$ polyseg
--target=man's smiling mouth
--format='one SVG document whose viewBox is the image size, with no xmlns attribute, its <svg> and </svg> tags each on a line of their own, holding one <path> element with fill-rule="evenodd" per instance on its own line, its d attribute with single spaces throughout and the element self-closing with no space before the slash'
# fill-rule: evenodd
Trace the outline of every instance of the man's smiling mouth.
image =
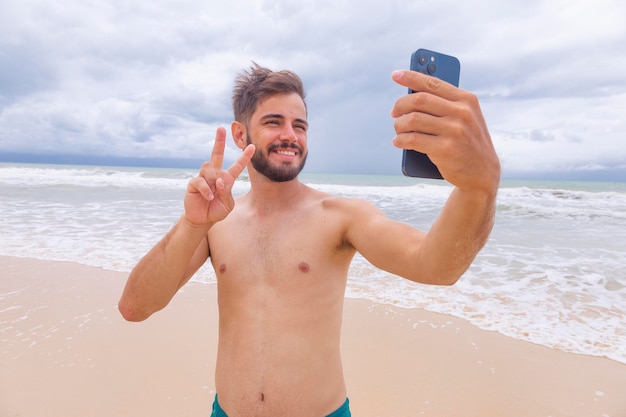
<svg viewBox="0 0 626 417">
<path fill-rule="evenodd" d="M 275 152 L 279 155 L 290 157 L 295 157 L 304 150 L 296 144 L 274 144 L 268 147 L 268 152 L 270 153 Z"/>
<path fill-rule="evenodd" d="M 276 151 L 279 155 L 291 156 L 295 156 L 297 152 L 292 150 L 286 150 L 280 149 Z"/>
</svg>

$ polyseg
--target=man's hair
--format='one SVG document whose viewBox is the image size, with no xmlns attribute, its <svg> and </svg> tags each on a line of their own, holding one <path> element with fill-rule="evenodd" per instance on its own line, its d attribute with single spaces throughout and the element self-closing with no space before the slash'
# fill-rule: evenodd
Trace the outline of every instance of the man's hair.
<svg viewBox="0 0 626 417">
<path fill-rule="evenodd" d="M 249 71 L 244 71 L 236 77 L 232 99 L 234 116 L 235 120 L 247 126 L 254 112 L 259 104 L 266 99 L 277 94 L 284 94 L 297 93 L 305 103 L 306 109 L 305 94 L 303 84 L 299 76 L 290 71 L 286 70 L 275 72 L 260 66 L 254 62 Z"/>
</svg>

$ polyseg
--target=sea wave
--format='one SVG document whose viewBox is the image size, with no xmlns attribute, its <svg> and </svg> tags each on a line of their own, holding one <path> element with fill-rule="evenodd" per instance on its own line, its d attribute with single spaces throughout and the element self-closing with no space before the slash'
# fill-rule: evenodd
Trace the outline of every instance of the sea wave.
<svg viewBox="0 0 626 417">
<path fill-rule="evenodd" d="M 626 219 L 626 193 L 620 192 L 595 192 L 575 190 L 553 189 L 534 189 L 526 187 L 506 188 L 500 190 L 498 197 L 498 209 L 501 213 L 522 218 L 566 218 L 571 220 L 582 219 L 609 218 Z"/>
</svg>

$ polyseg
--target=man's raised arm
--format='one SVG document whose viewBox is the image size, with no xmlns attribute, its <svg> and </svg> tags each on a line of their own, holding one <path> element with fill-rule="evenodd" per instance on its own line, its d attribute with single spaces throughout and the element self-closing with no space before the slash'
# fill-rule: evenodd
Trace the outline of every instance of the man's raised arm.
<svg viewBox="0 0 626 417">
<path fill-rule="evenodd" d="M 442 284 L 453 284 L 467 269 L 479 251 L 485 244 L 494 224 L 496 196 L 500 178 L 500 164 L 476 96 L 433 77 L 411 71 L 397 71 L 392 74 L 394 82 L 418 92 L 405 95 L 397 100 L 390 115 L 395 118 L 394 127 L 397 135 L 393 140 L 394 146 L 426 153 L 437 166 L 445 179 L 455 186 L 442 212 L 420 244 L 417 263 L 420 267 L 420 280 Z"/>
<path fill-rule="evenodd" d="M 231 187 L 249 162 L 254 152 L 254 146 L 249 145 L 235 163 L 227 170 L 222 169 L 226 135 L 225 128 L 218 128 L 210 161 L 203 164 L 198 176 L 189 181 L 184 200 L 185 212 L 174 226 L 160 242 L 148 252 L 131 272 L 118 305 L 119 310 L 125 319 L 131 321 L 142 321 L 167 305 L 181 286 L 185 284 L 209 256 L 207 233 L 211 226 L 226 217 L 235 205 Z"/>
</svg>

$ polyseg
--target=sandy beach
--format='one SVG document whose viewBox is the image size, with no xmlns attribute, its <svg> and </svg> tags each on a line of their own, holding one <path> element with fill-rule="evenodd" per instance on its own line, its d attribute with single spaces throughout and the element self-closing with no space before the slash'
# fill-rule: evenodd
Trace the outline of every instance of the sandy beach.
<svg viewBox="0 0 626 417">
<path fill-rule="evenodd" d="M 126 323 L 117 311 L 117 302 L 127 274 L 72 264 L 0 256 L 0 417 L 208 416 L 215 391 L 213 380 L 217 333 L 216 286 L 192 283 L 183 288 L 168 307 L 143 323 Z M 421 310 L 407 310 L 360 300 L 347 299 L 345 305 L 342 350 L 344 366 L 353 415 L 359 417 L 459 416 L 580 417 L 626 417 L 626 366 L 608 359 L 567 353 L 520 341 L 480 329 L 462 320 Z"/>
</svg>

